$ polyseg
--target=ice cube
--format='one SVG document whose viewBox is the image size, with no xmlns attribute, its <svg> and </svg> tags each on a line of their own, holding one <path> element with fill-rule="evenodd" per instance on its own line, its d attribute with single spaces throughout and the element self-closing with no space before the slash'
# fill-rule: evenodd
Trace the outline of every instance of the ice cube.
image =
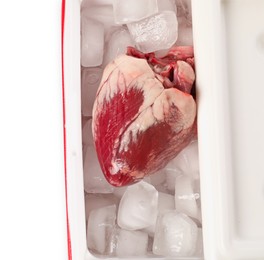
<svg viewBox="0 0 264 260">
<path fill-rule="evenodd" d="M 121 199 L 125 192 L 127 188 L 128 187 L 114 187 L 114 189 L 113 193 L 116 197 Z"/>
<path fill-rule="evenodd" d="M 148 240 L 147 255 L 149 256 L 151 256 L 149 255 L 154 256 L 152 251 L 154 238 L 153 237 L 149 237 Z"/>
<path fill-rule="evenodd" d="M 92 125 L 92 121 L 91 119 L 87 121 L 84 125 L 82 131 L 82 141 L 83 145 L 85 145 L 92 146 L 93 144 L 92 127 L 91 129 Z"/>
<path fill-rule="evenodd" d="M 104 65 L 105 66 L 112 61 L 119 55 L 121 54 L 125 54 L 128 46 L 134 46 L 134 44 L 128 31 L 125 27 L 120 27 L 112 33 L 112 34 L 107 45 L 103 63 Z"/>
<path fill-rule="evenodd" d="M 97 253 L 101 254 L 105 254 L 106 252 L 108 240 L 109 242 L 115 225 L 116 215 L 116 205 L 112 205 L 106 207 L 100 208 L 92 211 L 90 214 L 88 222 L 87 233 L 87 245 L 89 249 L 94 251 Z"/>
<path fill-rule="evenodd" d="M 192 15 L 191 0 L 176 0 L 177 12 L 177 16 L 179 17 L 183 17 L 185 20 L 185 24 L 189 26 L 193 25 L 192 24 Z"/>
<path fill-rule="evenodd" d="M 190 26 L 185 22 L 185 18 L 178 18 L 178 38 L 176 43 L 177 45 L 186 46 L 192 46 L 193 44 L 193 35 L 192 26 Z"/>
<path fill-rule="evenodd" d="M 84 162 L 87 150 L 88 146 L 87 145 L 83 145 L 82 148 L 82 153 L 83 165 L 84 163 Z"/>
<path fill-rule="evenodd" d="M 112 193 L 114 189 L 114 187 L 107 182 L 102 171 L 99 163 L 98 160 L 94 146 L 87 146 L 87 150 L 85 154 L 84 165 L 84 188 L 87 193 Z"/>
<path fill-rule="evenodd" d="M 156 220 L 158 209 L 158 191 L 151 185 L 142 181 L 138 183 L 128 187 L 123 196 L 120 202 L 119 207 L 117 221 L 118 224 L 121 228 L 129 230 L 136 230 L 145 228 L 154 224 Z"/>
<path fill-rule="evenodd" d="M 191 143 L 184 149 L 171 161 L 169 163 L 165 168 L 169 168 L 175 172 L 176 177 L 182 174 L 185 174 L 189 176 L 193 179 L 199 179 L 199 166 L 198 145 L 198 141 L 194 141 Z"/>
<path fill-rule="evenodd" d="M 179 32 L 178 39 L 176 43 L 176 44 L 182 46 L 193 46 L 193 32 L 191 27 L 179 27 Z"/>
<path fill-rule="evenodd" d="M 192 180 L 194 181 L 192 182 L 194 194 L 200 194 L 200 179 L 194 179 L 196 180 Z M 200 210 L 201 208 L 201 198 L 199 197 L 200 198 L 196 200 L 197 205 Z"/>
<path fill-rule="evenodd" d="M 153 174 L 148 177 L 149 179 L 148 183 L 152 184 L 159 192 L 167 193 L 169 192 L 167 188 L 166 176 L 166 172 L 165 173 L 164 169 L 163 169 Z"/>
<path fill-rule="evenodd" d="M 178 45 L 188 46 L 192 46 L 193 44 L 193 38 L 192 25 L 191 0 L 176 0 L 177 9 L 178 25 L 178 39 L 176 43 Z"/>
<path fill-rule="evenodd" d="M 126 186 L 122 187 L 114 187 L 114 189 L 113 193 L 117 198 L 121 199 L 128 187 Z M 150 184 L 151 184 L 150 178 L 149 177 L 145 177 L 144 180 L 144 182 L 146 182 Z"/>
<path fill-rule="evenodd" d="M 92 115 L 92 111 L 95 98 L 96 94 L 97 91 L 101 81 L 102 73 L 103 72 L 101 68 L 82 68 L 81 73 L 81 79 L 82 77 L 81 84 L 81 93 L 82 93 L 81 97 L 82 109 L 82 113 L 84 116 L 91 117 Z"/>
<path fill-rule="evenodd" d="M 81 9 L 82 9 L 93 6 L 111 5 L 113 4 L 113 0 L 82 0 L 81 5 Z"/>
<path fill-rule="evenodd" d="M 197 240 L 195 253 L 194 255 L 198 256 L 202 256 L 203 254 L 203 239 L 202 228 L 198 228 L 198 231 Z"/>
<path fill-rule="evenodd" d="M 143 52 L 147 53 L 169 48 L 176 42 L 178 35 L 178 24 L 175 12 L 169 11 L 164 11 L 157 14 L 137 22 L 135 22 L 128 24 L 128 28 L 137 47 Z"/>
<path fill-rule="evenodd" d="M 145 256 L 147 252 L 148 242 L 148 235 L 145 233 L 141 231 L 130 231 L 121 229 L 117 227 L 113 233 L 111 240 L 110 249 L 109 251 L 112 256 L 114 255 L 118 257 L 124 257 L 141 256 Z"/>
<path fill-rule="evenodd" d="M 177 15 L 177 10 L 175 0 L 157 0 L 158 6 L 158 10 L 159 12 L 164 11 L 172 11 L 176 13 Z"/>
<path fill-rule="evenodd" d="M 176 192 L 175 191 L 175 185 L 176 179 L 177 177 L 182 175 L 184 173 L 179 169 L 177 168 L 177 164 L 174 163 L 177 162 L 177 159 L 173 159 L 166 165 L 164 169 L 166 173 L 166 179 L 167 189 L 172 193 Z"/>
<path fill-rule="evenodd" d="M 99 22 L 104 26 L 105 30 L 105 31 L 110 28 L 110 27 L 115 25 L 113 13 L 113 6 L 111 5 L 101 5 L 99 6 L 93 6 L 86 8 L 82 9 L 81 15 Z"/>
<path fill-rule="evenodd" d="M 118 24 L 125 24 L 141 20 L 154 14 L 158 12 L 158 9 L 157 0 L 113 0 L 114 14 L 115 22 Z"/>
<path fill-rule="evenodd" d="M 153 253 L 157 255 L 170 256 L 190 256 L 194 254 L 196 248 L 198 228 L 197 227 L 193 220 L 192 220 L 187 216 L 183 214 L 179 213 L 175 210 L 171 211 L 168 211 L 159 216 L 157 222 L 154 239 L 153 248 Z"/>
<path fill-rule="evenodd" d="M 171 192 L 167 189 L 166 182 L 165 184 L 161 184 L 156 186 L 155 187 L 158 192 L 161 192 L 167 194 L 171 194 Z"/>
<path fill-rule="evenodd" d="M 174 196 L 160 192 L 159 191 L 158 204 L 158 215 L 162 214 L 167 211 L 170 210 L 174 210 L 175 208 L 175 201 Z M 153 237 L 155 232 L 156 224 L 156 220 L 155 223 L 152 225 L 144 229 L 145 232 L 148 233 L 149 236 Z"/>
<path fill-rule="evenodd" d="M 158 58 L 162 58 L 167 55 L 170 49 L 162 49 L 164 50 L 159 50 L 155 52 L 155 56 Z"/>
<path fill-rule="evenodd" d="M 104 207 L 112 205 L 118 205 L 119 203 L 119 199 L 112 194 L 95 194 L 87 193 L 85 196 L 85 208 L 86 218 L 88 222 L 88 218 L 92 210 L 98 209 Z"/>
<path fill-rule="evenodd" d="M 166 181 L 166 174 L 164 170 L 162 170 L 164 169 L 160 170 L 153 174 L 149 176 L 151 184 L 154 186 L 164 184 Z"/>
<path fill-rule="evenodd" d="M 158 210 L 159 214 L 161 214 L 168 210 L 172 210 L 175 209 L 175 200 L 174 196 L 160 192 L 159 191 L 158 206 Z"/>
<path fill-rule="evenodd" d="M 194 191 L 193 181 L 190 177 L 182 175 L 183 176 L 179 176 L 176 180 L 175 187 L 175 207 L 178 212 L 180 212 L 184 213 L 189 216 L 198 220 L 201 221 L 201 211 L 198 205 L 197 201 L 200 200 L 200 195 L 199 193 Z"/>
<path fill-rule="evenodd" d="M 198 146 L 198 142 L 196 141 L 192 141 L 182 152 L 182 156 L 185 157 L 186 168 L 186 172 L 184 173 L 191 174 L 195 179 L 199 179 L 199 163 Z"/>
<path fill-rule="evenodd" d="M 93 67 L 101 65 L 103 60 L 104 42 L 104 28 L 103 24 L 99 22 L 86 17 L 82 14 L 81 21 L 81 62 L 82 66 L 87 67 Z"/>
<path fill-rule="evenodd" d="M 82 129 L 83 131 L 83 129 L 86 124 L 92 117 L 90 116 L 83 116 L 82 114 L 81 119 Z"/>
</svg>

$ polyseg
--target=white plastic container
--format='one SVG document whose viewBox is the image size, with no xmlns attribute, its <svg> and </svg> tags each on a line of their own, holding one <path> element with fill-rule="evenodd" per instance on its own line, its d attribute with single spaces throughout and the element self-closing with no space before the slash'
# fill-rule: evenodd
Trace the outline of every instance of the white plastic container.
<svg viewBox="0 0 264 260">
<path fill-rule="evenodd" d="M 264 165 L 263 161 L 264 149 L 264 117 L 262 113 L 262 101 L 264 94 L 264 84 L 262 78 L 264 63 L 264 0 L 213 0 L 194 0 L 192 4 L 194 41 L 197 80 L 199 145 L 204 246 L 205 259 L 209 260 L 246 259 L 244 260 L 264 259 Z M 63 0 L 64 32 L 63 42 L 64 64 L 64 86 L 66 173 L 69 259 L 78 260 L 87 259 L 97 259 L 87 250 L 85 220 L 82 165 L 81 130 L 80 71 L 80 0 Z M 199 259 L 197 258 L 183 258 L 187 259 Z"/>
<path fill-rule="evenodd" d="M 264 1 L 255 0 L 251 1 L 211 1 L 204 0 L 200 1 L 193 1 L 193 14 L 194 42 L 197 73 L 199 144 L 203 222 L 205 259 L 264 259 L 264 166 L 263 162 L 264 148 L 264 138 L 262 134 L 264 127 L 264 118 L 261 114 L 262 98 L 264 92 L 262 76 L 264 65 L 264 50 L 263 46 L 264 28 Z"/>
</svg>

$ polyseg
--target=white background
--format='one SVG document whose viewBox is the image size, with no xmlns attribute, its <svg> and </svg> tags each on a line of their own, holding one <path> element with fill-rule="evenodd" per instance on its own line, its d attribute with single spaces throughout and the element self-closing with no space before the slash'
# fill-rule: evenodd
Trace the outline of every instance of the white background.
<svg viewBox="0 0 264 260">
<path fill-rule="evenodd" d="M 62 112 L 61 89 L 61 61 L 60 48 L 61 0 L 46 0 L 42 1 L 32 0 L 0 0 L 0 143 L 0 260 L 15 259 L 36 260 L 53 260 L 67 259 L 64 180 L 63 163 Z"/>
</svg>

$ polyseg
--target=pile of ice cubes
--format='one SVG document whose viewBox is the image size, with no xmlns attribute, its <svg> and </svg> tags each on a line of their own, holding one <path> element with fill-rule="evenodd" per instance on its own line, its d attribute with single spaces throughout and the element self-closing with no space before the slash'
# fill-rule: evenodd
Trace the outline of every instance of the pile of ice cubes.
<svg viewBox="0 0 264 260">
<path fill-rule="evenodd" d="M 99 255 L 124 257 L 157 255 L 162 256 L 200 256 L 203 254 L 201 209 L 200 194 L 199 170 L 198 151 L 198 145 L 197 141 L 191 142 L 176 158 L 169 162 L 165 168 L 136 184 L 126 187 L 117 188 L 110 185 L 105 179 L 101 170 L 92 141 L 91 118 L 84 123 L 83 132 L 84 176 L 85 200 L 87 227 L 87 244 L 90 251 Z"/>
<path fill-rule="evenodd" d="M 192 26 L 190 0 L 83 0 L 81 4 L 81 33 L 82 113 L 83 125 L 82 132 L 85 200 L 87 229 L 87 245 L 90 251 L 98 255 L 106 256 L 129 257 L 138 256 L 143 257 L 155 255 L 172 257 L 193 256 L 201 256 L 203 252 L 199 173 L 198 150 L 197 141 L 194 141 L 187 147 L 163 169 L 138 183 L 127 187 L 117 188 L 110 185 L 106 180 L 101 170 L 93 143 L 91 126 L 92 110 L 94 100 L 105 66 L 121 54 L 126 53 L 127 46 L 133 46 L 145 53 L 149 52 L 164 53 L 174 45 L 192 45 Z"/>
<path fill-rule="evenodd" d="M 81 5 L 81 55 L 82 77 L 82 114 L 87 117 L 92 116 L 92 107 L 96 92 L 99 85 L 103 70 L 107 64 L 114 60 L 119 54 L 125 54 L 127 46 L 132 46 L 146 53 L 152 52 L 163 53 L 175 44 L 180 45 L 192 45 L 192 37 L 191 0 L 82 0 Z"/>
</svg>

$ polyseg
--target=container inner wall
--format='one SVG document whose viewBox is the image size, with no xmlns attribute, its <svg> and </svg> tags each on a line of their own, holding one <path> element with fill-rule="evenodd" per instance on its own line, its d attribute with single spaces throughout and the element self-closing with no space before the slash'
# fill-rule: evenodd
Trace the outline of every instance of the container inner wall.
<svg viewBox="0 0 264 260">
<path fill-rule="evenodd" d="M 237 235 L 245 239 L 264 239 L 264 231 L 263 227 L 264 213 L 264 165 L 263 161 L 264 149 L 264 126 L 263 105 L 264 88 L 263 87 L 264 49 L 264 22 L 263 18 L 264 2 L 260 0 L 248 1 L 223 1 L 223 6 L 225 11 L 226 31 L 227 40 L 226 44 L 227 48 L 228 72 L 228 84 L 229 88 L 232 144 L 233 181 L 235 213 L 234 223 Z"/>
</svg>

